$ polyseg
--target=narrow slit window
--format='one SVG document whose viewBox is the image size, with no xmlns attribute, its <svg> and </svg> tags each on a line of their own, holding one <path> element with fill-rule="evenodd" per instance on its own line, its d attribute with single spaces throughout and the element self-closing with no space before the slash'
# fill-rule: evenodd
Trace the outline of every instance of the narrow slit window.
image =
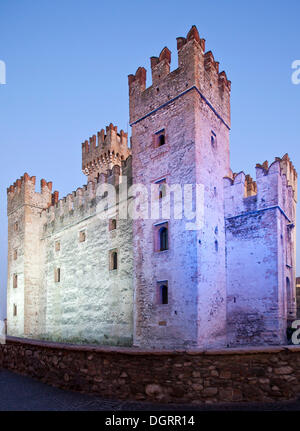
<svg viewBox="0 0 300 431">
<path fill-rule="evenodd" d="M 211 130 L 211 145 L 214 149 L 216 146 L 216 135 L 213 130 L 212 132 Z"/>
<path fill-rule="evenodd" d="M 114 250 L 110 252 L 110 270 L 117 270 L 118 268 L 118 254 L 116 250 Z"/>
<path fill-rule="evenodd" d="M 15 274 L 13 276 L 13 288 L 17 288 L 18 286 L 18 276 L 19 275 Z"/>
<path fill-rule="evenodd" d="M 14 317 L 17 316 L 17 306 L 15 303 L 13 306 L 13 315 Z"/>
<path fill-rule="evenodd" d="M 56 268 L 55 271 L 55 281 L 56 283 L 60 283 L 61 279 L 61 270 L 60 268 Z"/>
<path fill-rule="evenodd" d="M 162 282 L 158 282 L 158 303 L 162 305 L 167 305 L 169 302 L 168 281 L 164 281 Z"/>
</svg>

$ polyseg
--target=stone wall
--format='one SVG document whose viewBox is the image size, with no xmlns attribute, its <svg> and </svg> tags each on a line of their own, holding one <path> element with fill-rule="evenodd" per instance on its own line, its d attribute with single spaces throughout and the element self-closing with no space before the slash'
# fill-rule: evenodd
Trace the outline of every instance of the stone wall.
<svg viewBox="0 0 300 431">
<path fill-rule="evenodd" d="M 61 388 L 98 394 L 102 397 L 165 402 L 170 403 L 209 403 L 258 401 L 265 402 L 297 398 L 300 393 L 300 347 L 296 346 L 242 349 L 228 349 L 221 351 L 143 351 L 139 349 L 89 346 L 78 346 L 21 339 L 8 337 L 6 345 L 0 345 L 0 366 L 15 372 L 31 376 L 44 382 Z"/>
<path fill-rule="evenodd" d="M 133 182 L 150 188 L 150 184 L 164 181 L 170 188 L 180 184 L 181 198 L 185 185 L 202 185 L 204 204 L 202 225 L 191 231 L 187 225 L 188 215 L 185 209 L 182 220 L 171 211 L 171 217 L 157 216 L 150 219 L 138 219 L 133 221 L 133 234 L 135 314 L 134 344 L 148 348 L 193 348 L 199 346 L 203 348 L 218 348 L 226 346 L 226 288 L 223 177 L 229 174 L 230 85 L 224 74 L 219 74 L 219 67 L 211 53 L 205 53 L 205 42 L 200 38 L 196 28 L 192 27 L 186 38 L 178 38 L 178 68 L 170 73 L 171 52 L 165 47 L 158 57 L 151 57 L 152 85 L 146 89 L 146 70 L 140 67 L 135 74 L 129 76 L 130 121 L 132 128 Z M 153 245 L 157 225 L 168 220 L 169 250 L 157 251 Z M 157 290 L 161 282 L 168 284 L 169 301 L 166 305 L 159 302 Z M 158 145 L 157 138 L 163 132 L 165 145 Z M 197 202 L 198 215 L 202 210 L 203 202 Z"/>
<path fill-rule="evenodd" d="M 256 183 L 242 172 L 224 180 L 226 233 L 227 301 L 227 342 L 228 346 L 249 345 L 276 345 L 285 343 L 287 327 L 296 317 L 295 271 L 296 265 L 295 254 L 296 182 L 297 174 L 287 155 L 281 159 L 276 158 L 269 168 L 268 162 L 256 166 Z"/>
<path fill-rule="evenodd" d="M 133 331 L 133 302 L 132 221 L 118 216 L 119 206 L 123 204 L 122 195 L 118 196 L 115 214 L 110 214 L 110 218 L 116 220 L 116 228 L 111 228 L 109 218 L 103 215 L 101 202 L 106 201 L 101 187 L 106 184 L 117 185 L 117 190 L 131 186 L 131 157 L 121 161 L 121 165 L 100 173 L 96 179 L 59 200 L 57 191 L 52 195 L 52 183 L 41 182 L 41 193 L 35 192 L 35 177 L 30 177 L 26 174 L 8 189 L 9 246 L 8 253 L 8 334 L 12 336 L 68 342 L 93 343 L 128 346 L 132 345 Z M 113 250 L 117 252 L 117 268 L 113 269 L 110 264 Z M 126 179 L 123 184 L 120 175 Z M 84 233 L 84 240 L 79 236 Z M 17 275 L 17 283 L 13 281 Z"/>
</svg>

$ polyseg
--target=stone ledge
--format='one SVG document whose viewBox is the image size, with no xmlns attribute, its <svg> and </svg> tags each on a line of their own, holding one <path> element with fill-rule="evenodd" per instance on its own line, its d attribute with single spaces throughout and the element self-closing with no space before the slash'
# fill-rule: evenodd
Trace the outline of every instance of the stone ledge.
<svg viewBox="0 0 300 431">
<path fill-rule="evenodd" d="M 99 346 L 95 345 L 80 345 L 54 342 L 8 336 L 6 338 L 6 342 L 25 345 L 37 346 L 45 348 L 75 351 L 116 354 L 133 355 L 151 355 L 155 356 L 178 355 L 182 354 L 194 356 L 203 355 L 207 356 L 230 355 L 243 355 L 267 353 L 277 353 L 285 351 L 300 352 L 300 346 L 291 345 L 281 346 L 263 346 L 251 347 L 231 348 L 211 350 L 196 349 L 188 350 L 147 350 L 136 347 Z"/>
</svg>

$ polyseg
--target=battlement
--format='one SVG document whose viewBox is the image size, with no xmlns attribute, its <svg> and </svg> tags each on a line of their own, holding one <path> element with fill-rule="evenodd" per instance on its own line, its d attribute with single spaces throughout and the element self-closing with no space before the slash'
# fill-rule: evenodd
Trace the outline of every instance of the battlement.
<svg viewBox="0 0 300 431">
<path fill-rule="evenodd" d="M 121 166 L 123 160 L 126 160 L 130 154 L 130 150 L 128 147 L 128 135 L 122 129 L 119 134 L 116 126 L 111 123 L 110 125 L 106 127 L 106 133 L 103 128 L 101 131 L 91 137 L 82 144 L 82 169 L 84 174 L 88 176 L 88 181 L 93 181 L 99 174 L 108 172 L 106 171 L 116 166 Z"/>
<path fill-rule="evenodd" d="M 291 187 L 294 193 L 294 199 L 297 200 L 297 173 L 295 168 L 288 155 L 289 154 L 285 154 L 282 158 L 276 157 L 275 160 L 270 167 L 268 161 L 266 161 L 262 164 L 256 164 L 257 174 L 262 176 L 267 175 L 269 171 L 274 163 L 278 162 L 280 165 L 281 174 L 286 176 L 287 184 L 287 185 Z"/>
<path fill-rule="evenodd" d="M 261 209 L 278 205 L 282 209 L 292 218 L 294 217 L 291 211 L 292 204 L 297 202 L 297 173 L 287 154 L 281 158 L 277 157 L 271 165 L 266 161 L 262 164 L 256 164 L 256 181 L 253 180 L 250 175 L 245 175 L 243 172 L 224 178 L 225 198 L 225 208 L 226 216 L 229 217 L 253 210 Z M 248 201 L 247 198 L 253 198 Z"/>
<path fill-rule="evenodd" d="M 41 208 L 45 208 L 51 205 L 53 200 L 58 192 L 54 192 L 52 195 L 52 182 L 48 182 L 44 179 L 41 180 L 40 192 L 36 192 L 36 176 L 30 176 L 26 172 L 20 179 L 16 180 L 14 184 L 7 188 L 8 213 L 13 211 L 22 205 L 33 205 Z"/>
<path fill-rule="evenodd" d="M 90 181 L 85 185 L 76 189 L 63 198 L 58 199 L 58 192 L 54 192 L 52 202 L 52 204 L 43 211 L 44 223 L 47 228 L 43 230 L 45 234 L 49 233 L 49 228 L 52 231 L 67 224 L 78 222 L 86 217 L 96 213 L 97 202 L 101 198 L 97 191 L 100 184 L 108 183 L 115 186 L 117 195 L 118 195 L 118 187 L 120 183 L 120 175 L 127 177 L 127 186 L 130 187 L 132 183 L 132 161 L 130 155 L 126 160 L 122 160 L 121 166 L 115 165 L 112 168 L 100 173 L 94 181 Z"/>
<path fill-rule="evenodd" d="M 163 48 L 158 57 L 154 56 L 150 58 L 152 77 L 152 85 L 146 89 L 146 69 L 143 67 L 139 67 L 134 75 L 132 74 L 128 76 L 130 103 L 130 122 L 133 123 L 173 98 L 193 87 L 196 87 L 228 125 L 230 125 L 230 97 L 231 83 L 227 78 L 225 71 L 219 72 L 219 63 L 215 60 L 211 51 L 205 52 L 205 39 L 201 39 L 196 27 L 192 26 L 186 37 L 177 37 L 178 64 L 178 68 L 171 72 L 170 70 L 171 58 L 171 51 L 166 47 Z"/>
</svg>

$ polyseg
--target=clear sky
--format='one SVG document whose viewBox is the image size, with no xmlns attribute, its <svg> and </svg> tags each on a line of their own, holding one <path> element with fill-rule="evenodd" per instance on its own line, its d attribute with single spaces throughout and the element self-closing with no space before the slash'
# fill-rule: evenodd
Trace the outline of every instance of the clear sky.
<svg viewBox="0 0 300 431">
<path fill-rule="evenodd" d="M 288 152 L 300 173 L 300 137 L 300 85 L 293 85 L 291 63 L 300 58 L 299 27 L 300 1 L 256 0 L 190 0 L 185 2 L 180 0 L 131 0 L 127 1 L 65 0 L 0 0 L 0 60 L 5 61 L 7 69 L 7 85 L 0 85 L 0 132 L 1 154 L 0 185 L 0 319 L 5 313 L 7 234 L 6 207 L 6 188 L 27 171 L 31 175 L 52 181 L 61 198 L 86 182 L 81 170 L 81 142 L 111 122 L 126 131 L 128 127 L 128 98 L 127 75 L 135 72 L 139 66 L 147 67 L 149 80 L 150 56 L 158 56 L 163 46 L 168 46 L 173 55 L 172 68 L 177 68 L 176 36 L 185 36 L 193 24 L 197 26 L 201 37 L 205 38 L 207 50 L 212 50 L 221 70 L 225 70 L 232 84 L 231 164 L 233 171 L 244 171 L 255 177 L 255 164 L 281 156 Z M 298 253 L 298 268 L 300 268 L 300 253 Z"/>
</svg>

